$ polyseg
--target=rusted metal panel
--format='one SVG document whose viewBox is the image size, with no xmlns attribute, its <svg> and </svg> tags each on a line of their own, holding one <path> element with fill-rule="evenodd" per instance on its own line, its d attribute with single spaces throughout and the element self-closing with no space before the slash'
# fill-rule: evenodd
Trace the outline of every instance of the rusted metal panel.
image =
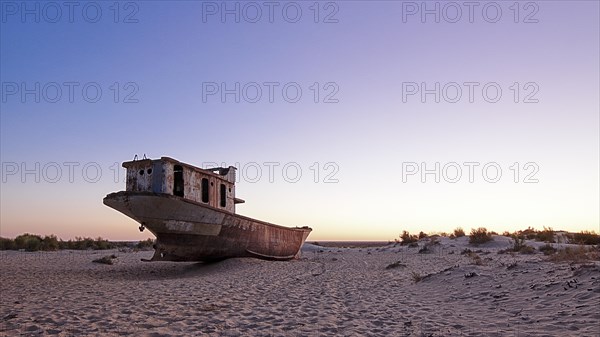
<svg viewBox="0 0 600 337">
<path fill-rule="evenodd" d="M 150 191 L 152 187 L 152 183 L 153 169 L 152 161 L 148 160 L 140 160 L 135 162 L 135 164 L 130 165 L 127 167 L 126 186 L 126 190 L 131 191 Z"/>
</svg>

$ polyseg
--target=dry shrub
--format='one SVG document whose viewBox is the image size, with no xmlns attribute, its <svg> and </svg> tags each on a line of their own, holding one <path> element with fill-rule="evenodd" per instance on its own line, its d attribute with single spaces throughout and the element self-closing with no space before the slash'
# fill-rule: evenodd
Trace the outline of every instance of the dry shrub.
<svg viewBox="0 0 600 337">
<path fill-rule="evenodd" d="M 543 226 L 544 230 L 539 231 L 531 227 L 526 228 L 528 229 L 516 231 L 514 234 L 511 234 L 507 231 L 503 232 L 502 236 L 512 237 L 517 236 L 526 238 L 528 240 L 533 240 L 550 243 L 555 243 L 555 235 L 554 231 L 551 227 L 547 227 Z"/>
<path fill-rule="evenodd" d="M 545 228 L 541 231 L 536 232 L 535 240 L 538 241 L 550 243 L 554 243 L 555 242 L 553 229 L 549 227 L 549 228 L 543 227 Z"/>
<path fill-rule="evenodd" d="M 416 235 L 412 235 L 407 231 L 405 229 L 400 237 L 401 239 L 401 245 L 405 245 L 417 242 L 419 240 L 417 236 Z"/>
<path fill-rule="evenodd" d="M 532 240 L 536 238 L 537 232 L 534 228 L 530 227 L 527 228 L 527 229 L 519 231 L 516 233 L 520 236 L 525 236 L 528 240 Z"/>
<path fill-rule="evenodd" d="M 582 245 L 575 247 L 567 247 L 564 249 L 559 250 L 554 254 L 549 257 L 549 260 L 555 262 L 573 262 L 600 261 L 600 252 L 597 248 L 587 247 Z"/>
<path fill-rule="evenodd" d="M 525 243 L 525 237 L 514 234 L 512 237 L 514 241 L 512 250 L 513 252 L 517 252 L 523 254 L 531 254 L 535 253 L 535 248 L 527 245 Z"/>
<path fill-rule="evenodd" d="M 534 254 L 536 250 L 535 247 L 524 245 L 519 251 L 520 254 Z"/>
<path fill-rule="evenodd" d="M 513 241 L 513 246 L 512 251 L 515 252 L 519 252 L 522 248 L 526 246 L 525 242 L 525 238 L 516 234 L 511 236 L 514 242 Z"/>
<path fill-rule="evenodd" d="M 465 236 L 465 234 L 464 230 L 460 227 L 459 227 L 455 229 L 454 228 L 453 234 L 455 238 L 456 236 L 456 238 Z"/>
<path fill-rule="evenodd" d="M 41 248 L 43 240 L 41 236 L 28 233 L 26 233 L 16 237 L 14 241 L 15 247 L 17 249 L 23 249 L 27 251 L 39 251 Z"/>
<path fill-rule="evenodd" d="M 555 253 L 556 252 L 556 248 L 554 248 L 551 244 L 547 244 L 545 245 L 540 247 L 539 250 L 545 254 L 543 255 L 551 255 Z"/>
<path fill-rule="evenodd" d="M 149 238 L 146 240 L 140 241 L 136 244 L 136 248 L 139 249 L 148 249 L 152 248 L 155 242 L 156 241 L 150 238 Z M 315 243 L 315 245 L 318 245 L 318 243 Z"/>
<path fill-rule="evenodd" d="M 4 238 L 0 237 L 0 250 L 12 250 L 16 249 L 15 243 L 13 239 L 8 238 Z"/>
<path fill-rule="evenodd" d="M 50 251 L 60 250 L 59 249 L 59 241 L 56 235 L 46 235 L 42 240 L 40 247 L 41 250 Z"/>
<path fill-rule="evenodd" d="M 472 229 L 470 234 L 469 241 L 470 244 L 482 244 L 490 241 L 493 240 L 491 233 L 488 232 L 486 228 L 482 227 L 481 227 L 477 229 Z"/>
<path fill-rule="evenodd" d="M 582 231 L 579 233 L 575 233 L 571 235 L 571 239 L 573 243 L 588 245 L 600 245 L 600 235 L 597 234 L 593 231 Z"/>
</svg>

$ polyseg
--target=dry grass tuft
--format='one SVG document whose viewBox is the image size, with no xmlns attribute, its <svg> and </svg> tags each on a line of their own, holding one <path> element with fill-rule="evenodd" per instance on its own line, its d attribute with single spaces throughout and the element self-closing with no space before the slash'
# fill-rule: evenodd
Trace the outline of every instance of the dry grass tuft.
<svg viewBox="0 0 600 337">
<path fill-rule="evenodd" d="M 416 283 L 420 282 L 423 278 L 420 274 L 414 271 L 412 272 L 411 273 L 411 277 L 414 283 Z"/>
<path fill-rule="evenodd" d="M 507 270 L 510 270 L 516 268 L 518 266 L 518 262 L 515 260 L 510 263 L 506 265 Z"/>
<path fill-rule="evenodd" d="M 472 260 L 473 264 L 478 265 L 483 265 L 483 261 L 479 255 L 475 253 L 469 253 L 468 255 Z"/>
</svg>

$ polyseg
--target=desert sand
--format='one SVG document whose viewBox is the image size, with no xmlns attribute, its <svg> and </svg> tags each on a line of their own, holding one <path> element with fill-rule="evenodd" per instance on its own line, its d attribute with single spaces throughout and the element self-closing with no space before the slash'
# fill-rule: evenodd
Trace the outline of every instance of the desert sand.
<svg viewBox="0 0 600 337">
<path fill-rule="evenodd" d="M 494 241 L 476 247 L 468 244 L 466 237 L 454 239 L 444 238 L 427 253 L 417 253 L 421 248 L 396 245 L 374 248 L 335 248 L 304 244 L 302 259 L 285 262 L 266 261 L 248 258 L 227 260 L 214 264 L 158 262 L 141 262 L 140 258 L 151 258 L 152 251 L 117 251 L 0 252 L 0 336 L 7 336 L 292 336 L 600 336 L 600 262 L 551 262 L 540 252 L 529 255 L 496 253 L 511 244 L 509 238 L 496 236 Z M 93 259 L 112 254 L 117 256 L 113 265 L 92 263 Z M 466 247 L 477 253 L 461 254 Z M 385 268 L 396 262 L 395 268 Z"/>
</svg>

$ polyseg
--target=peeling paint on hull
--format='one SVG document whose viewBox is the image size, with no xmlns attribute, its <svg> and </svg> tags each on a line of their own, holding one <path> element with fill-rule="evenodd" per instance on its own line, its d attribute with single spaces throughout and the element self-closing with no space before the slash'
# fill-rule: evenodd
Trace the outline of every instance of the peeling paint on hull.
<svg viewBox="0 0 600 337">
<path fill-rule="evenodd" d="M 154 255 L 151 261 L 212 261 L 235 257 L 253 257 L 278 260 L 287 260 L 299 256 L 300 249 L 312 229 L 307 227 L 297 228 L 284 227 L 239 215 L 181 197 L 163 193 L 122 191 L 107 195 L 104 199 L 104 204 L 117 210 L 135 220 L 152 232 L 157 238 Z"/>
</svg>

